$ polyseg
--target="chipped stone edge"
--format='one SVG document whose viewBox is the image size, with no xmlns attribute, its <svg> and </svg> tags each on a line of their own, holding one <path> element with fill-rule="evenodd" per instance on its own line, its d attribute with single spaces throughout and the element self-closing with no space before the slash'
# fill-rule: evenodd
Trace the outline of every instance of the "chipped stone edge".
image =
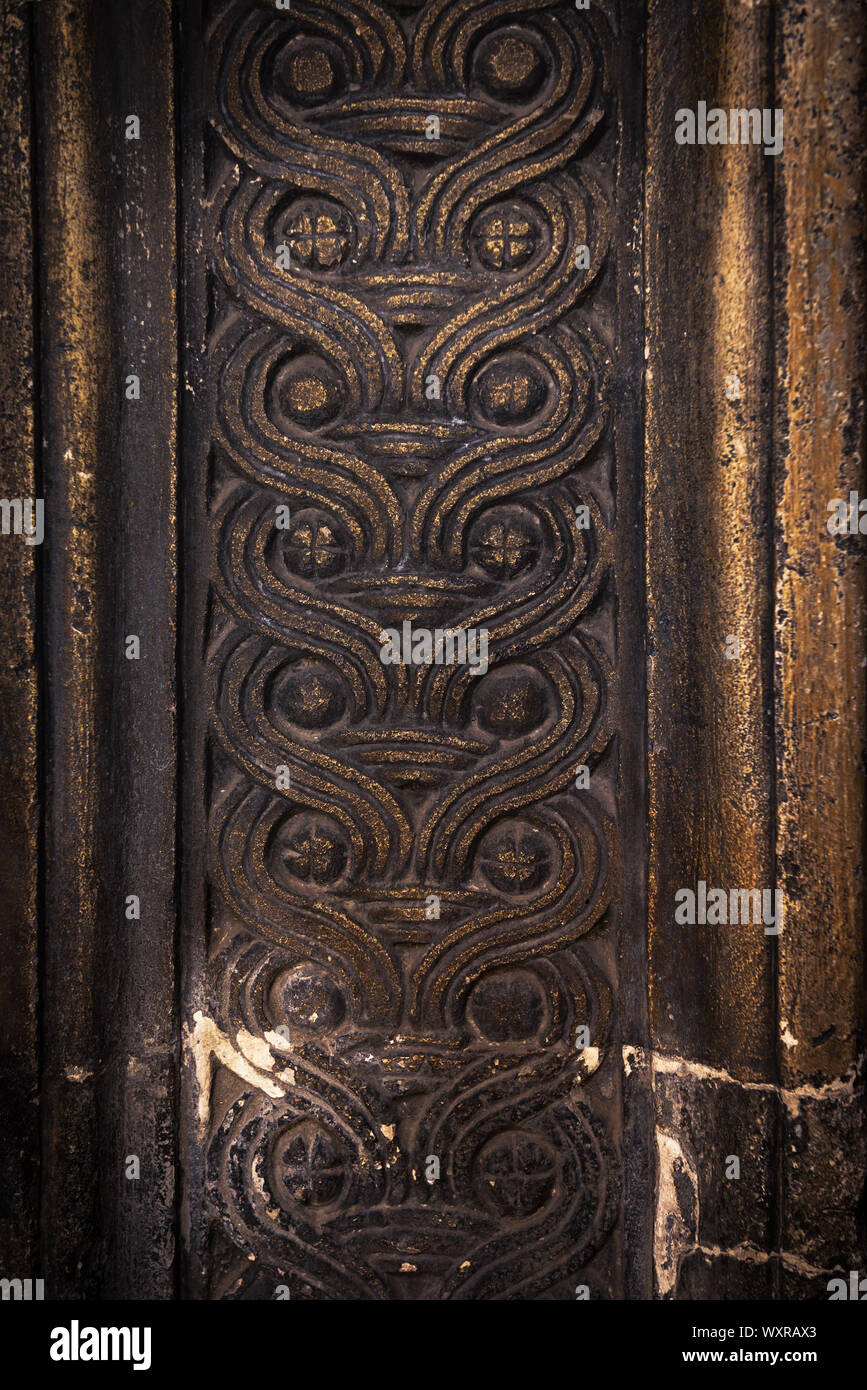
<svg viewBox="0 0 867 1390">
<path fill-rule="evenodd" d="M 198 1115 L 200 1127 L 205 1130 L 209 1119 L 212 1070 L 215 1059 L 247 1083 L 273 1099 L 287 1095 L 287 1086 L 294 1084 L 295 1078 L 292 1067 L 273 1075 L 274 1062 L 273 1051 L 285 1052 L 290 1050 L 285 1036 L 269 1033 L 265 1040 L 257 1039 L 245 1029 L 238 1030 L 236 1044 L 200 1009 L 193 1014 L 193 1024 L 184 1027 L 184 1046 L 192 1061 L 198 1095 Z"/>
<path fill-rule="evenodd" d="M 839 1268 L 818 1268 L 791 1251 L 763 1251 L 748 1243 L 729 1248 L 702 1245 L 697 1238 L 700 1227 L 699 1190 L 696 1166 L 676 1135 L 657 1125 L 656 1138 L 658 1163 L 655 1200 L 653 1257 L 658 1297 L 670 1300 L 676 1291 L 683 1258 L 696 1252 L 711 1257 L 725 1257 L 758 1265 L 777 1259 L 785 1268 L 812 1278 L 831 1275 Z M 740 1080 L 725 1070 L 680 1057 L 656 1053 L 635 1045 L 622 1045 L 622 1058 L 625 1077 L 649 1070 L 655 1095 L 657 1076 L 676 1076 L 701 1082 L 714 1082 L 780 1097 L 790 1117 L 796 1119 L 803 1101 L 853 1103 L 861 1098 L 861 1081 L 867 1054 L 862 1054 L 844 1076 L 819 1086 L 805 1085 L 792 1089 L 771 1083 Z M 684 1209 L 677 1191 L 676 1175 L 687 1181 L 694 1204 L 694 1218 Z"/>
</svg>

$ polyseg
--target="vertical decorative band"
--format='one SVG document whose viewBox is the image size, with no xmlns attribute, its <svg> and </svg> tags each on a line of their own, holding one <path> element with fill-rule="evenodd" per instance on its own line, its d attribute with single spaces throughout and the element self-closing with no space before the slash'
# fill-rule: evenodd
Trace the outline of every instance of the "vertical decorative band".
<svg viewBox="0 0 867 1390">
<path fill-rule="evenodd" d="M 188 273 L 205 322 L 188 330 L 200 346 L 195 409 L 208 450 L 198 476 L 208 502 L 199 534 L 211 575 L 191 619 L 204 653 L 193 694 L 207 775 L 190 815 L 204 830 L 201 972 L 190 982 L 188 1026 L 211 1246 L 211 1296 L 254 1296 L 257 1289 L 310 1298 L 574 1297 L 574 1278 L 604 1244 L 618 1216 L 619 1048 L 611 1047 L 616 960 L 617 809 L 614 447 L 609 401 L 614 289 L 609 250 L 617 143 L 605 71 L 610 36 L 605 19 L 541 0 L 507 16 L 496 2 L 385 6 L 366 0 L 294 3 L 286 11 L 270 3 L 218 5 L 205 32 L 203 207 Z M 589 1283 L 610 1296 L 620 1275 L 603 1260 Z"/>
</svg>

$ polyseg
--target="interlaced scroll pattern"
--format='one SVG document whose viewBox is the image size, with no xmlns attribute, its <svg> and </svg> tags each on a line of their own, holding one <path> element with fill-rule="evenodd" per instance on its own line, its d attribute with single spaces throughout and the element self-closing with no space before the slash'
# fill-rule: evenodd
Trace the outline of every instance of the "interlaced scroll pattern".
<svg viewBox="0 0 867 1390">
<path fill-rule="evenodd" d="M 609 1238 L 617 1219 L 616 1102 L 584 1098 L 609 1049 L 616 965 L 611 939 L 616 858 L 615 637 L 611 534 L 614 466 L 606 378 L 612 339 L 608 255 L 614 175 L 597 139 L 608 118 L 605 20 L 547 0 L 445 0 L 385 6 L 366 0 L 292 1 L 290 9 L 236 0 L 213 6 L 206 33 L 210 118 L 206 139 L 207 378 L 212 405 L 209 471 L 212 570 L 202 680 L 210 711 L 206 818 L 209 855 L 208 1015 L 196 1023 L 210 1063 L 199 1076 L 216 1297 L 271 1297 L 281 1284 L 296 1298 L 563 1298 Z M 381 632 L 403 625 L 488 631 L 490 667 L 382 664 Z M 574 786 L 582 764 L 591 769 L 589 788 Z"/>
</svg>

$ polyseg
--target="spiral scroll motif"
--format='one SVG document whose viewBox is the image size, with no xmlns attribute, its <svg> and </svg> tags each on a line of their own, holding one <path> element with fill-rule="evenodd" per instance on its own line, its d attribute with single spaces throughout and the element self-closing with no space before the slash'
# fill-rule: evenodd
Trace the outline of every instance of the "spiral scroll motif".
<svg viewBox="0 0 867 1390">
<path fill-rule="evenodd" d="M 604 1245 L 617 1218 L 618 1182 L 609 1120 L 582 1096 L 611 1035 L 613 965 L 604 942 L 618 850 L 612 784 L 616 655 L 611 539 L 613 448 L 606 390 L 611 339 L 603 303 L 614 175 L 595 138 L 607 120 L 604 19 L 549 0 L 428 0 L 425 4 L 293 0 L 290 9 L 236 0 L 215 6 L 206 31 L 210 120 L 206 134 L 207 378 L 213 405 L 209 472 L 212 574 L 202 675 L 210 711 L 207 829 L 211 919 L 206 995 L 215 1026 L 248 1066 L 214 1065 L 206 1098 L 206 1182 L 217 1244 L 213 1296 L 272 1296 L 275 1283 L 303 1298 L 555 1298 Z M 383 664 L 381 631 L 402 626 L 488 631 L 489 666 Z M 588 765 L 594 790 L 575 790 L 576 768 Z"/>
</svg>

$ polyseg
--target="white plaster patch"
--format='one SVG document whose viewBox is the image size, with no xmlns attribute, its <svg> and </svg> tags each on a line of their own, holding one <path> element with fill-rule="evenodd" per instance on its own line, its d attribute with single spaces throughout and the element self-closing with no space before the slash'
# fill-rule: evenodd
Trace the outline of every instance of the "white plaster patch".
<svg viewBox="0 0 867 1390">
<path fill-rule="evenodd" d="M 737 1260 L 745 1263 L 764 1264 L 773 1259 L 779 1259 L 785 1267 L 810 1277 L 829 1276 L 834 1271 L 813 1266 L 801 1257 L 790 1252 L 763 1251 L 747 1242 L 738 1246 L 726 1248 L 701 1244 L 695 1247 L 696 1251 L 709 1257 L 723 1257 Z"/>
<path fill-rule="evenodd" d="M 274 1060 L 268 1043 L 263 1039 L 257 1038 L 245 1029 L 240 1029 L 236 1036 L 237 1045 L 248 1060 L 258 1067 L 264 1070 L 272 1070 L 274 1066 Z"/>
<path fill-rule="evenodd" d="M 779 1095 L 791 1113 L 796 1113 L 802 1099 L 847 1101 L 856 1099 L 856 1087 L 865 1059 L 864 1054 L 851 1066 L 844 1077 L 816 1086 L 806 1084 L 796 1088 L 782 1088 L 771 1082 L 757 1082 L 741 1080 L 725 1070 L 682 1058 L 652 1053 L 651 1060 L 653 1075 L 668 1074 L 704 1081 L 717 1081 L 736 1086 L 743 1090 Z"/>
<path fill-rule="evenodd" d="M 284 1052 L 289 1052 L 293 1049 L 288 1034 L 288 1029 L 281 1025 L 281 1031 L 271 1030 L 265 1033 L 265 1040 L 273 1050 Z"/>
<path fill-rule="evenodd" d="M 580 1054 L 580 1058 L 584 1071 L 585 1075 L 590 1075 L 598 1069 L 601 1059 L 601 1052 L 599 1048 L 594 1046 L 589 1046 L 582 1049 Z"/>
<path fill-rule="evenodd" d="M 780 1030 L 781 1038 L 786 1047 L 794 1047 L 798 1045 L 797 1040 L 791 1032 L 788 1020 L 784 1018 L 780 1020 Z"/>
<path fill-rule="evenodd" d="M 206 1125 L 208 1119 L 212 1070 L 214 1058 L 246 1082 L 275 1099 L 285 1094 L 284 1089 L 272 1078 L 262 1074 L 233 1044 L 228 1036 L 222 1032 L 215 1022 L 199 1010 L 194 1015 L 193 1027 L 185 1026 L 185 1043 L 192 1057 L 198 1087 L 198 1113 L 201 1126 Z"/>
<path fill-rule="evenodd" d="M 654 1235 L 654 1260 L 658 1289 L 661 1297 L 669 1297 L 676 1286 L 681 1259 L 686 1252 L 695 1246 L 698 1222 L 698 1183 L 694 1167 L 690 1164 L 677 1138 L 657 1128 L 658 1181 Z M 690 1190 L 683 1201 L 685 1185 Z M 688 1199 L 690 1193 L 692 1198 L 692 1211 Z"/>
<path fill-rule="evenodd" d="M 628 1078 L 634 1071 L 643 1071 L 647 1064 L 647 1055 L 644 1048 L 624 1044 L 622 1048 L 622 1057 L 625 1074 Z"/>
</svg>

